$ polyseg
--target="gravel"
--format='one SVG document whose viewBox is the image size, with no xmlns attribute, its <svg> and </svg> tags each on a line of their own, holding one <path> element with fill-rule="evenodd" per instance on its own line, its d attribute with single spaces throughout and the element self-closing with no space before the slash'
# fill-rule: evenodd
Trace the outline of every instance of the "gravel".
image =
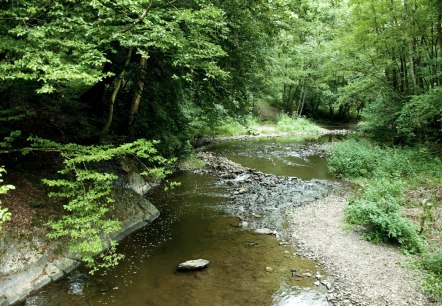
<svg viewBox="0 0 442 306">
<path fill-rule="evenodd" d="M 296 247 L 296 252 L 300 255 L 317 261 L 329 275 L 317 277 L 318 286 L 322 284 L 327 290 L 327 300 L 330 305 L 366 306 L 379 305 L 430 305 L 428 299 L 421 291 L 420 283 L 421 275 L 405 267 L 413 258 L 402 254 L 397 247 L 383 244 L 376 244 L 363 240 L 361 232 L 356 229 L 345 229 L 344 210 L 347 205 L 348 189 L 337 183 L 332 185 L 327 196 L 322 195 L 297 203 L 293 191 L 307 184 L 313 184 L 316 191 L 321 185 L 321 180 L 304 181 L 265 174 L 243 167 L 224 158 L 205 152 L 201 152 L 197 155 L 209 166 L 201 170 L 193 169 L 194 173 L 217 175 L 222 183 L 228 183 L 235 191 L 232 195 L 235 205 L 244 210 L 232 214 L 240 216 L 243 221 L 242 226 L 256 229 L 258 225 L 280 228 L 270 221 L 275 220 L 274 211 L 254 211 L 255 208 L 268 207 L 268 203 L 279 204 L 287 202 L 279 198 L 280 194 L 271 191 L 281 185 L 293 205 L 287 209 L 278 204 L 275 210 L 286 216 L 292 216 L 283 232 L 284 239 L 291 237 L 292 242 L 284 241 L 280 243 L 293 243 Z M 260 224 L 254 224 L 254 218 L 247 218 L 248 214 L 255 217 L 255 213 L 259 213 Z M 266 223 L 265 216 L 269 217 Z"/>
<path fill-rule="evenodd" d="M 400 252 L 396 246 L 380 245 L 363 240 L 361 233 L 355 230 L 345 229 L 344 210 L 347 204 L 347 193 L 342 190 L 337 190 L 326 197 L 302 206 L 294 208 L 294 212 L 290 227 L 293 242 L 297 247 L 298 254 L 319 261 L 334 278 L 333 290 L 329 290 L 329 302 L 334 305 L 426 305 L 430 304 L 421 291 L 419 282 L 420 278 L 416 271 L 412 271 L 404 267 L 411 259 Z"/>
</svg>

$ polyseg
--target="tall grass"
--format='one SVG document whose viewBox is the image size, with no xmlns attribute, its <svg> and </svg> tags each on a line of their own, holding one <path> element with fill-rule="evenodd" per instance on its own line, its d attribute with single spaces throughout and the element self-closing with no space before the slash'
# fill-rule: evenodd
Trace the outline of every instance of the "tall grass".
<svg viewBox="0 0 442 306">
<path fill-rule="evenodd" d="M 276 127 L 277 132 L 309 132 L 313 133 L 320 132 L 321 128 L 309 120 L 305 118 L 299 117 L 292 117 L 285 114 L 281 114 L 283 115 L 278 116 Z"/>
</svg>

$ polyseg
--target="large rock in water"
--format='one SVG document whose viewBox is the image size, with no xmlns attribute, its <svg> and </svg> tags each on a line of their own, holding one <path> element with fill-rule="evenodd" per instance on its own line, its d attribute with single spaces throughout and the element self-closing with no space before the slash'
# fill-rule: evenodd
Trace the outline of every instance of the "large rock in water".
<svg viewBox="0 0 442 306">
<path fill-rule="evenodd" d="M 180 271 L 191 271 L 204 269 L 208 266 L 210 262 L 208 260 L 202 259 L 198 259 L 194 260 L 189 260 L 185 262 L 179 264 L 177 270 Z"/>
</svg>

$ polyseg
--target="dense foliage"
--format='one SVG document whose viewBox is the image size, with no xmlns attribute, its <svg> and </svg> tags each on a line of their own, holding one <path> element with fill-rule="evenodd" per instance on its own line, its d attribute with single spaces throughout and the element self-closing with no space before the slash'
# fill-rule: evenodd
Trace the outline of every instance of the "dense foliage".
<svg viewBox="0 0 442 306">
<path fill-rule="evenodd" d="M 297 1 L 297 9 L 288 11 L 283 27 L 278 37 L 278 43 L 268 57 L 268 86 L 263 97 L 278 106 L 287 113 L 292 114 L 339 119 L 363 116 L 365 131 L 375 138 L 396 143 L 412 143 L 419 140 L 441 141 L 442 113 L 440 94 L 442 82 L 442 31 L 441 26 L 442 6 L 439 1 L 429 0 L 407 1 L 377 1 L 354 0 L 352 1 Z"/>
<path fill-rule="evenodd" d="M 161 140 L 160 150 L 168 155 L 188 151 L 187 143 L 224 118 L 249 113 L 256 98 L 267 99 L 289 115 L 326 116 L 333 119 L 348 119 L 351 115 L 364 116 L 364 130 L 375 137 L 397 143 L 411 142 L 424 139 L 439 141 L 441 133 L 441 116 L 440 97 L 442 54 L 441 5 L 435 0 L 401 1 L 317 1 L 295 0 L 261 1 L 172 1 L 145 0 L 93 1 L 89 3 L 56 1 L 46 2 L 29 0 L 2 2 L 0 9 L 0 32 L 3 38 L 0 44 L 0 86 L 1 106 L 16 115 L 27 114 L 47 119 L 49 125 L 38 129 L 32 124 L 20 123 L 25 136 L 30 133 L 42 135 L 45 129 L 55 129 L 59 140 L 90 142 L 113 139 L 155 138 Z"/>
<path fill-rule="evenodd" d="M 105 140 L 107 135 L 132 139 L 140 137 L 154 138 L 162 141 L 161 148 L 166 155 L 186 150 L 185 141 L 198 135 L 201 126 L 210 125 L 230 114 L 250 111 L 250 98 L 254 89 L 259 88 L 262 57 L 272 44 L 271 36 L 275 31 L 273 13 L 281 4 L 277 1 L 273 4 L 266 1 L 238 1 L 227 4 L 223 1 L 162 1 L 154 0 L 132 1 L 94 1 L 87 3 L 79 1 L 54 1 L 50 3 L 31 1 L 4 1 L 0 7 L 0 32 L 3 38 L 0 44 L 0 85 L 1 107 L 20 113 L 32 110 L 40 117 L 45 118 L 51 123 L 47 128 L 55 128 L 59 137 L 66 141 L 95 141 L 100 137 Z M 20 127 L 24 132 L 42 135 L 42 131 L 24 124 Z"/>
<path fill-rule="evenodd" d="M 39 154 L 34 154 L 35 163 L 27 168 L 21 164 L 21 153 L 38 152 L 42 154 L 57 152 L 62 161 L 53 163 L 63 168 L 56 174 L 45 171 L 52 178 L 43 180 L 51 189 L 50 196 L 64 198 L 65 214 L 49 224 L 51 238 L 68 238 L 71 252 L 75 253 L 90 266 L 94 268 L 116 263 L 119 258 L 110 235 L 119 228 L 119 224 L 107 215 L 112 202 L 111 192 L 114 175 L 100 170 L 101 164 L 115 157 L 128 154 L 142 158 L 150 169 L 155 169 L 160 177 L 165 176 L 161 168 L 152 168 L 167 162 L 160 154 L 170 157 L 190 151 L 192 141 L 227 117 L 250 113 L 253 94 L 263 85 L 264 56 L 274 45 L 273 37 L 278 31 L 277 16 L 285 7 L 286 1 L 256 1 L 242 0 L 233 2 L 196 0 L 182 1 L 145 0 L 91 1 L 26 1 L 2 1 L 0 8 L 0 155 L 8 169 L 29 171 L 29 167 L 38 167 Z M 7 221 L 11 216 L 7 209 L 0 207 L 0 220 Z M 1 193 L 7 192 L 11 185 L 1 185 Z M 99 252 L 107 247 L 108 251 L 98 256 Z"/>
</svg>

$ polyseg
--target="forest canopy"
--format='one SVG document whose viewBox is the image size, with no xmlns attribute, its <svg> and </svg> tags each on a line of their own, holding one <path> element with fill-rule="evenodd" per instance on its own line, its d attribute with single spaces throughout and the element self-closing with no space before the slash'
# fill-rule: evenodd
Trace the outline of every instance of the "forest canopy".
<svg viewBox="0 0 442 306">
<path fill-rule="evenodd" d="M 157 0 L 81 1 L 3 1 L 0 7 L 0 73 L 1 116 L 4 123 L 1 131 L 4 136 L 16 129 L 17 121 L 9 125 L 7 118 L 43 117 L 56 126 L 58 139 L 92 142 L 110 135 L 133 139 L 144 137 L 163 140 L 162 151 L 168 154 L 184 150 L 185 142 L 199 136 L 202 130 L 227 117 L 250 113 L 256 99 L 266 100 L 291 115 L 347 120 L 352 115 L 360 116 L 365 108 L 366 130 L 375 136 L 398 142 L 440 138 L 440 96 L 442 52 L 441 5 L 437 0 L 384 1 L 380 0 L 328 1 L 283 0 L 273 1 L 161 1 Z M 45 133 L 23 123 L 23 135 Z"/>
</svg>

